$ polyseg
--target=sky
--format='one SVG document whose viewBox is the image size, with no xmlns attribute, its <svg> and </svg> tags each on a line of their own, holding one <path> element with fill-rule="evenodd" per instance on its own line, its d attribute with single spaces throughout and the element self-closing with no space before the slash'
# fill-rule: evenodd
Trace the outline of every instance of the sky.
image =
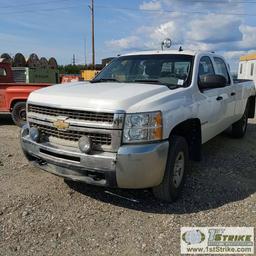
<svg viewBox="0 0 256 256">
<path fill-rule="evenodd" d="M 185 49 L 193 50 L 214 51 L 225 56 L 231 67 L 232 71 L 236 71 L 240 56 L 246 53 L 256 51 L 256 0 L 131 0 L 127 1 L 115 0 L 95 0 L 95 25 L 96 59 L 99 64 L 102 59 L 133 51 L 159 49 L 162 41 L 166 38 L 171 38 L 173 42 L 172 49 L 178 49 L 180 45 Z M 91 0 L 12 0 L 6 1 L 0 0 L 0 54 L 6 52 L 13 55 L 19 51 L 28 57 L 30 53 L 35 53 L 42 57 L 55 57 L 59 64 L 70 64 L 72 60 L 72 55 L 75 54 L 77 63 L 91 63 L 90 11 L 89 6 Z"/>
</svg>

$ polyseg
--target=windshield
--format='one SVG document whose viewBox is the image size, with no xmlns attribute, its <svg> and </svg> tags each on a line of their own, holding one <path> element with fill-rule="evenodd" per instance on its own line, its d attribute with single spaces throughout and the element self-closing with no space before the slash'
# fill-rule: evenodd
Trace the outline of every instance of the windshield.
<svg viewBox="0 0 256 256">
<path fill-rule="evenodd" d="M 193 56 L 185 55 L 173 55 L 161 54 L 159 55 L 142 55 L 126 56 L 120 57 L 111 62 L 108 66 L 103 69 L 92 82 L 114 82 L 137 83 L 148 83 L 161 84 L 169 86 L 173 86 L 177 87 L 182 86 L 189 86 L 191 82 L 192 71 L 193 63 Z"/>
</svg>

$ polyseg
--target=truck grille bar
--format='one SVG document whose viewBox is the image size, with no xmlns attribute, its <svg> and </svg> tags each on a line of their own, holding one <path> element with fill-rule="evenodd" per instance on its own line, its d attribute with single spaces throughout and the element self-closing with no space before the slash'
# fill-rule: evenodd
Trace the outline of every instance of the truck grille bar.
<svg viewBox="0 0 256 256">
<path fill-rule="evenodd" d="M 72 141 L 77 141 L 83 136 L 87 136 L 91 138 L 93 143 L 96 145 L 111 145 L 111 134 L 90 133 L 86 132 L 76 131 L 71 130 L 61 131 L 56 129 L 56 128 L 44 125 L 38 124 L 31 122 L 30 125 L 31 127 L 35 127 L 39 129 L 42 135 L 48 136 L 52 136 L 57 138 Z"/>
<path fill-rule="evenodd" d="M 50 107 L 40 106 L 29 104 L 28 107 L 28 112 L 31 112 L 45 115 L 50 116 L 64 116 L 70 119 L 79 120 L 89 121 L 94 122 L 99 122 L 108 123 L 112 124 L 114 120 L 114 114 L 112 113 L 92 112 L 88 111 L 72 110 L 56 108 Z"/>
</svg>

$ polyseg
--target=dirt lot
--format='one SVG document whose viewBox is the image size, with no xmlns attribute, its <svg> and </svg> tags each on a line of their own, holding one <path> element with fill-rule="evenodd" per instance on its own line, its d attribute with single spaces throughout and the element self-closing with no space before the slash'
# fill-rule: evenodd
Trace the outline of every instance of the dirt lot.
<svg viewBox="0 0 256 256">
<path fill-rule="evenodd" d="M 203 161 L 199 163 L 193 163 L 182 198 L 177 202 L 171 205 L 161 204 L 153 198 L 150 191 L 144 190 L 136 191 L 104 189 L 71 182 L 66 183 L 61 179 L 32 167 L 28 164 L 22 154 L 19 143 L 19 129 L 13 125 L 9 116 L 1 114 L 0 119 L 0 218 L 0 255 L 176 255 L 180 255 L 179 231 L 181 226 L 256 226 L 256 120 L 250 123 L 247 135 L 244 140 L 235 140 L 224 134 L 220 136 L 203 146 Z"/>
</svg>

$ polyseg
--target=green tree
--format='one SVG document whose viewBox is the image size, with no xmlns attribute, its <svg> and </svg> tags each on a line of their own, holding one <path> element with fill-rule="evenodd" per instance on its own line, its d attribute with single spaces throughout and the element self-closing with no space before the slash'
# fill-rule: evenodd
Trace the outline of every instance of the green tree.
<svg viewBox="0 0 256 256">
<path fill-rule="evenodd" d="M 59 65 L 58 67 L 60 74 L 72 74 L 77 75 L 81 73 L 81 70 L 85 70 L 88 69 L 92 70 L 93 68 L 91 64 L 87 65 Z M 100 70 L 102 69 L 102 65 L 96 65 L 95 69 Z"/>
</svg>

